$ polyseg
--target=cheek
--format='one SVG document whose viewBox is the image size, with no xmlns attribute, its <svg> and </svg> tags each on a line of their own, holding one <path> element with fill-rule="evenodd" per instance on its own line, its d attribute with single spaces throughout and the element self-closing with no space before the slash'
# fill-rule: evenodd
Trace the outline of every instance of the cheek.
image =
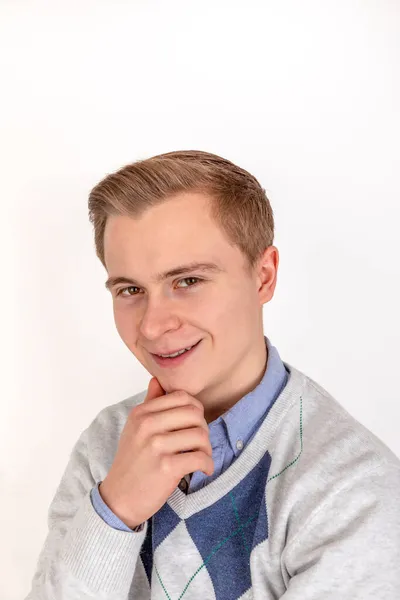
<svg viewBox="0 0 400 600">
<path fill-rule="evenodd" d="M 243 327 L 247 327 L 252 322 L 259 309 L 257 303 L 257 298 L 251 290 L 247 288 L 243 285 L 233 286 L 220 302 L 215 306 L 214 315 L 217 324 L 220 328 L 223 327 L 228 328 L 230 333 Z"/>
<path fill-rule="evenodd" d="M 231 309 L 231 302 L 227 300 L 226 295 L 219 293 L 215 289 L 215 293 L 210 293 L 191 298 L 191 302 L 185 307 L 185 311 L 182 311 L 182 318 L 193 328 L 197 328 L 200 330 L 209 331 L 210 333 L 219 331 L 225 328 L 224 323 L 229 319 L 228 314 Z"/>
<path fill-rule="evenodd" d="M 126 309 L 129 307 L 122 307 L 114 305 L 113 309 L 114 315 L 114 321 L 118 332 L 121 338 L 128 346 L 133 344 L 136 338 L 136 325 L 133 316 L 132 311 Z"/>
</svg>

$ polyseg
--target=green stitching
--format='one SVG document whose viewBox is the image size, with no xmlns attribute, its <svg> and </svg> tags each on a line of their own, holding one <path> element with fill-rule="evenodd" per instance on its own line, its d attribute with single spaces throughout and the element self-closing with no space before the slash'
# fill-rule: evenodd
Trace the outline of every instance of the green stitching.
<svg viewBox="0 0 400 600">
<path fill-rule="evenodd" d="M 243 540 L 246 551 L 250 554 L 250 550 L 247 545 L 246 540 L 240 518 L 238 513 L 233 494 L 230 492 L 229 494 L 230 496 L 234 512 L 235 512 L 235 516 L 240 527 Z"/>
<path fill-rule="evenodd" d="M 301 448 L 299 453 L 297 457 L 290 463 L 281 471 L 268 479 L 266 484 L 267 486 L 268 482 L 277 477 L 281 475 L 285 470 L 291 466 L 296 463 L 302 453 L 303 447 L 302 426 L 302 397 L 300 397 L 300 438 Z"/>
<path fill-rule="evenodd" d="M 201 566 L 196 570 L 187 583 L 183 591 L 177 600 L 181 600 L 188 588 L 190 584 L 199 572 L 219 549 L 230 539 L 236 535 L 241 531 L 244 537 L 243 530 L 245 527 L 258 516 L 258 513 L 251 517 L 242 525 L 230 535 L 217 545 L 206 558 Z M 300 396 L 300 451 L 297 457 L 285 467 L 282 471 L 267 479 L 266 486 L 267 486 L 269 482 L 284 473 L 288 468 L 296 463 L 303 451 L 303 438 L 302 415 L 302 396 Z M 154 567 L 162 587 L 168 599 L 171 600 L 171 599 L 162 581 L 154 562 Z M 267 523 L 268 531 L 269 533 L 268 515 L 267 511 Z M 240 523 L 239 515 L 237 515 L 239 522 Z M 236 508 L 234 504 L 234 510 Z"/>
<path fill-rule="evenodd" d="M 302 453 L 303 449 L 303 438 L 302 415 L 302 396 L 300 396 L 300 451 L 297 457 L 290 463 L 281 471 L 267 480 L 266 486 L 268 485 L 269 481 L 270 481 L 275 478 L 282 474 L 285 470 L 294 464 L 299 458 Z M 267 521 L 267 526 L 268 536 L 269 534 L 269 530 L 268 511 L 266 511 Z"/>
<path fill-rule="evenodd" d="M 163 589 L 168 599 L 168 600 L 172 600 L 171 599 L 164 585 L 160 575 L 156 566 L 154 562 L 154 567 L 158 578 Z"/>
</svg>

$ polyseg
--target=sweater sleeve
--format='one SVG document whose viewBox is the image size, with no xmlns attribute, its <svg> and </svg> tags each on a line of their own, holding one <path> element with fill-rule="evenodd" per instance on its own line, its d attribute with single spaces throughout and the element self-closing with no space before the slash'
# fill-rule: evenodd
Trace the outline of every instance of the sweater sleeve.
<svg viewBox="0 0 400 600">
<path fill-rule="evenodd" d="M 91 500 L 91 490 L 96 484 L 90 469 L 88 454 L 88 428 L 81 435 L 73 448 L 69 461 L 48 511 L 48 532 L 41 551 L 29 593 L 25 600 L 127 600 L 140 550 L 144 540 L 147 528 L 147 522 L 140 532 L 127 532 L 112 528 L 96 513 Z"/>
<path fill-rule="evenodd" d="M 101 482 L 98 482 L 95 487 L 92 488 L 91 493 L 91 500 L 94 508 L 99 516 L 109 525 L 114 528 L 122 531 L 133 532 L 133 531 L 137 532 L 142 530 L 144 526 L 144 523 L 140 524 L 140 525 L 133 529 L 130 528 L 110 509 L 101 496 L 99 489 Z"/>
<path fill-rule="evenodd" d="M 287 578 L 287 591 L 281 596 L 282 600 L 377 600 L 399 600 L 400 593 L 400 466 L 387 463 L 356 477 L 340 489 L 329 490 L 322 505 L 315 508 L 300 531 L 283 552 L 282 561 Z"/>
</svg>

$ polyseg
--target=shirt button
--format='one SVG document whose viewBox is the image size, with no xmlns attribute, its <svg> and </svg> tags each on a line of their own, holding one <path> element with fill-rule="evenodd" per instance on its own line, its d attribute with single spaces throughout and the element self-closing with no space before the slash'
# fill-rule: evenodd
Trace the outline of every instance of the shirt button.
<svg viewBox="0 0 400 600">
<path fill-rule="evenodd" d="M 182 478 L 178 485 L 179 489 L 183 492 L 186 492 L 188 488 L 188 484 L 185 478 Z"/>
<path fill-rule="evenodd" d="M 242 450 L 244 446 L 243 441 L 239 439 L 236 443 L 236 447 L 238 450 Z"/>
</svg>

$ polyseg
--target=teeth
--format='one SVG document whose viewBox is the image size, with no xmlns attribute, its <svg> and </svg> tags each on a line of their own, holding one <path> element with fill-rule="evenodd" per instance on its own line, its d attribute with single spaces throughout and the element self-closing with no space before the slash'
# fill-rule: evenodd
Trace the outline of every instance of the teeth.
<svg viewBox="0 0 400 600">
<path fill-rule="evenodd" d="M 182 354 L 187 351 L 191 349 L 194 346 L 190 346 L 192 347 L 186 348 L 173 354 L 169 355 L 160 355 L 158 356 L 166 358 L 169 357 L 175 357 Z"/>
</svg>

